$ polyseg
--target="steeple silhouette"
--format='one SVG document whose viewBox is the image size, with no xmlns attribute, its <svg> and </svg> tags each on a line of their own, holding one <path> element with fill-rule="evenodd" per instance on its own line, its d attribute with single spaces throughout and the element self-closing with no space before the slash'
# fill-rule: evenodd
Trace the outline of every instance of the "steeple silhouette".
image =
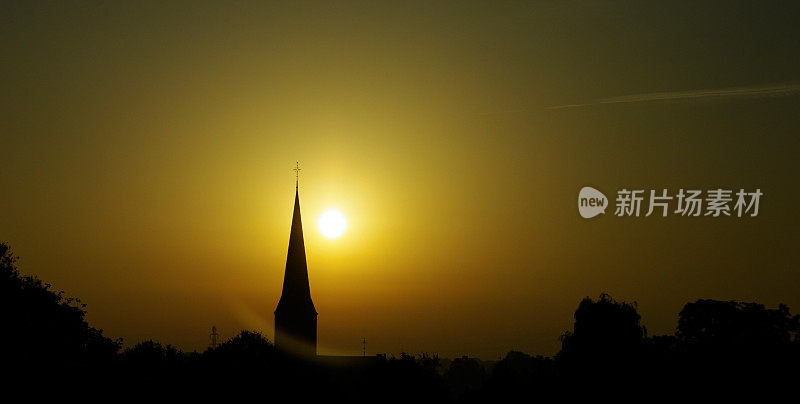
<svg viewBox="0 0 800 404">
<path fill-rule="evenodd" d="M 278 348 L 299 356 L 312 357 L 316 356 L 317 330 L 317 312 L 311 299 L 304 243 L 299 200 L 299 191 L 296 187 L 295 202 L 284 278 L 282 294 L 275 312 L 275 341 Z"/>
</svg>

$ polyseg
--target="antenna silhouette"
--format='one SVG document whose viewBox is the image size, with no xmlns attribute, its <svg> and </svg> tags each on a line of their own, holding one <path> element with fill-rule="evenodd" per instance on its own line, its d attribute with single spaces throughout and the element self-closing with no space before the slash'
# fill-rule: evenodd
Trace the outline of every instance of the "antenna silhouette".
<svg viewBox="0 0 800 404">
<path fill-rule="evenodd" d="M 366 338 L 362 337 L 362 356 L 366 357 L 366 345 L 367 341 Z"/>
<path fill-rule="evenodd" d="M 212 326 L 212 327 L 210 335 L 210 347 L 211 349 L 215 349 L 218 345 L 217 340 L 219 334 L 217 332 L 216 326 Z"/>
</svg>

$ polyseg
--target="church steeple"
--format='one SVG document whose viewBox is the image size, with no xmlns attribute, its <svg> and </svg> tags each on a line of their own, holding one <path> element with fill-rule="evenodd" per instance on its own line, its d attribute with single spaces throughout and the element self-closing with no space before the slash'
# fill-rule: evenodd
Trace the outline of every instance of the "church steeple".
<svg viewBox="0 0 800 404">
<path fill-rule="evenodd" d="M 307 266 L 299 200 L 299 191 L 296 191 L 294 209 L 289 242 L 282 293 L 276 313 L 283 307 L 301 308 L 305 310 L 316 312 L 311 298 Z"/>
<path fill-rule="evenodd" d="M 299 187 L 296 187 L 295 201 L 281 298 L 275 311 L 275 341 L 278 348 L 300 356 L 316 356 L 316 326 L 317 312 L 311 299 L 301 217 L 299 199 Z"/>
</svg>

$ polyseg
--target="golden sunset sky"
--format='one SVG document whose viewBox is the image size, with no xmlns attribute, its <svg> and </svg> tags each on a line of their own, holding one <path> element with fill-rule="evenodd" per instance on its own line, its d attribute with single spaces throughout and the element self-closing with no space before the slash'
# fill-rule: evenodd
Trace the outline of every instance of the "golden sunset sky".
<svg viewBox="0 0 800 404">
<path fill-rule="evenodd" d="M 619 300 L 636 301 L 650 335 L 673 332 L 682 305 L 699 298 L 734 299 L 800 308 L 800 194 L 798 190 L 800 143 L 800 8 L 796 2 L 546 2 L 129 2 L 25 2 L 0 3 L 0 240 L 12 245 L 22 269 L 87 302 L 90 323 L 129 345 L 150 337 L 188 350 L 205 349 L 212 324 L 227 338 L 244 328 L 262 330 L 270 340 L 284 270 L 294 194 L 294 164 L 301 161 L 300 192 L 312 295 L 319 313 L 319 354 L 358 354 L 365 336 L 369 353 L 411 351 L 496 358 L 511 349 L 550 356 L 559 349 L 558 335 L 570 328 L 579 299 L 607 292 Z M 618 189 L 762 189 L 759 217 L 614 217 L 611 212 L 586 221 L 577 213 L 577 191 L 588 184 L 614 198 Z M 350 224 L 342 238 L 327 240 L 315 227 L 320 213 L 336 206 Z"/>
</svg>

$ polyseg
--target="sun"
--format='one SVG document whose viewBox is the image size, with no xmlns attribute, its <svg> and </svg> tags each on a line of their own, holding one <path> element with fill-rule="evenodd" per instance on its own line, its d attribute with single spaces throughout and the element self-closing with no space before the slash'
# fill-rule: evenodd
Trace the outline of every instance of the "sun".
<svg viewBox="0 0 800 404">
<path fill-rule="evenodd" d="M 318 228 L 322 235 L 330 239 L 334 239 L 339 237 L 343 234 L 347 227 L 347 221 L 344 215 L 339 210 L 333 209 L 329 209 L 322 213 L 318 220 Z"/>
</svg>

